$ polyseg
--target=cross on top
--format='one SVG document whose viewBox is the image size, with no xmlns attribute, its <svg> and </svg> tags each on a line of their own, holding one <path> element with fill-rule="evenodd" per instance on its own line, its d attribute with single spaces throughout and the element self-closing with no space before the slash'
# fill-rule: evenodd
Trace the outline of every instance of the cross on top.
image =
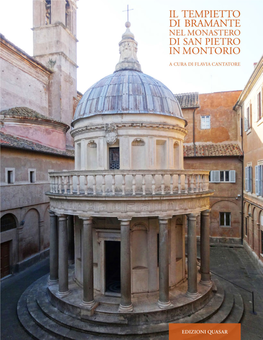
<svg viewBox="0 0 263 340">
<path fill-rule="evenodd" d="M 129 22 L 129 11 L 133 10 L 134 9 L 129 9 L 129 5 L 127 5 L 127 10 L 122 11 L 125 12 L 127 11 L 127 22 Z"/>
</svg>

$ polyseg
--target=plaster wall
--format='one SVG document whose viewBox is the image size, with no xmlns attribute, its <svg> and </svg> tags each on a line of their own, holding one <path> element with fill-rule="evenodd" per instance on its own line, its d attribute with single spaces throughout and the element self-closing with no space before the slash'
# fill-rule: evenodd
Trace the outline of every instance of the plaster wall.
<svg viewBox="0 0 263 340">
<path fill-rule="evenodd" d="M 49 97 L 49 75 L 45 74 L 35 66 L 31 65 L 23 59 L 20 59 L 8 51 L 6 58 L 9 60 L 1 59 L 1 81 L 0 85 L 1 93 L 1 110 L 8 109 L 14 107 L 28 107 L 44 115 L 48 116 L 49 114 L 48 105 Z"/>
<path fill-rule="evenodd" d="M 241 199 L 242 189 L 242 162 L 236 157 L 187 157 L 185 159 L 185 169 L 221 170 L 235 170 L 236 174 L 236 183 L 225 182 L 215 183 L 209 182 L 209 188 L 214 191 L 214 195 L 210 198 L 211 206 L 211 222 L 210 237 L 221 238 L 223 242 L 225 238 L 233 238 L 240 239 L 241 235 L 241 214 L 242 204 Z M 220 226 L 219 213 L 221 212 L 231 212 L 231 227 L 224 227 Z M 198 236 L 200 233 L 200 227 L 198 222 Z"/>
</svg>

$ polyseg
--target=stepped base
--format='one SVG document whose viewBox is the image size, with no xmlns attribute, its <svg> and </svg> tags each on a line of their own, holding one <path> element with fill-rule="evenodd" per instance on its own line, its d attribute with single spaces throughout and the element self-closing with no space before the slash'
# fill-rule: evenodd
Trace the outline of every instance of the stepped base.
<svg viewBox="0 0 263 340">
<path fill-rule="evenodd" d="M 29 334 L 36 339 L 84 339 L 94 340 L 99 339 L 129 339 L 168 340 L 169 323 L 183 323 L 210 322 L 217 323 L 226 322 L 237 323 L 241 321 L 244 309 L 243 301 L 239 293 L 231 284 L 215 280 L 217 288 L 211 285 L 199 285 L 198 290 L 200 294 L 195 300 L 188 298 L 186 294 L 186 283 L 181 284 L 170 292 L 172 307 L 161 311 L 156 302 L 156 296 L 142 296 L 133 299 L 134 312 L 124 313 L 118 313 L 120 298 L 116 297 L 109 298 L 101 295 L 94 296 L 99 303 L 92 316 L 83 306 L 78 298 L 81 291 L 72 281 L 70 285 L 71 294 L 62 298 L 58 297 L 56 286 L 48 286 L 48 279 L 46 275 L 36 282 L 25 291 L 18 302 L 17 312 L 20 321 Z"/>
</svg>

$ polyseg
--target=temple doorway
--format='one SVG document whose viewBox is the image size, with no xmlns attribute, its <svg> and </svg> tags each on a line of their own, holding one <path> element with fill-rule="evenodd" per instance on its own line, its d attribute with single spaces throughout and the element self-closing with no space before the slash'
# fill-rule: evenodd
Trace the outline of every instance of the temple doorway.
<svg viewBox="0 0 263 340">
<path fill-rule="evenodd" d="M 118 241 L 105 241 L 105 273 L 106 293 L 120 293 L 120 242 Z"/>
</svg>

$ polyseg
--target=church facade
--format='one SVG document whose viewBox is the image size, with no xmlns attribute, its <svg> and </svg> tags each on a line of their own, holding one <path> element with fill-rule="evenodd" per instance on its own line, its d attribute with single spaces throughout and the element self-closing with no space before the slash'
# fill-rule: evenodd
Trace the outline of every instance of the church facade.
<svg viewBox="0 0 263 340">
<path fill-rule="evenodd" d="M 1 277 L 5 277 L 17 270 L 21 270 L 47 255 L 49 250 L 49 201 L 45 194 L 49 187 L 48 170 L 55 169 L 70 169 L 74 167 L 74 153 L 69 128 L 79 97 L 76 88 L 76 2 L 71 1 L 62 1 L 33 1 L 34 58 L 30 56 L 9 41 L 2 35 L 0 36 L 1 46 L 1 104 L 0 111 L 1 129 L 0 133 L 1 153 L 1 254 Z M 59 36 L 60 45 L 56 44 Z M 49 16 L 52 10 L 52 18 Z"/>
</svg>

